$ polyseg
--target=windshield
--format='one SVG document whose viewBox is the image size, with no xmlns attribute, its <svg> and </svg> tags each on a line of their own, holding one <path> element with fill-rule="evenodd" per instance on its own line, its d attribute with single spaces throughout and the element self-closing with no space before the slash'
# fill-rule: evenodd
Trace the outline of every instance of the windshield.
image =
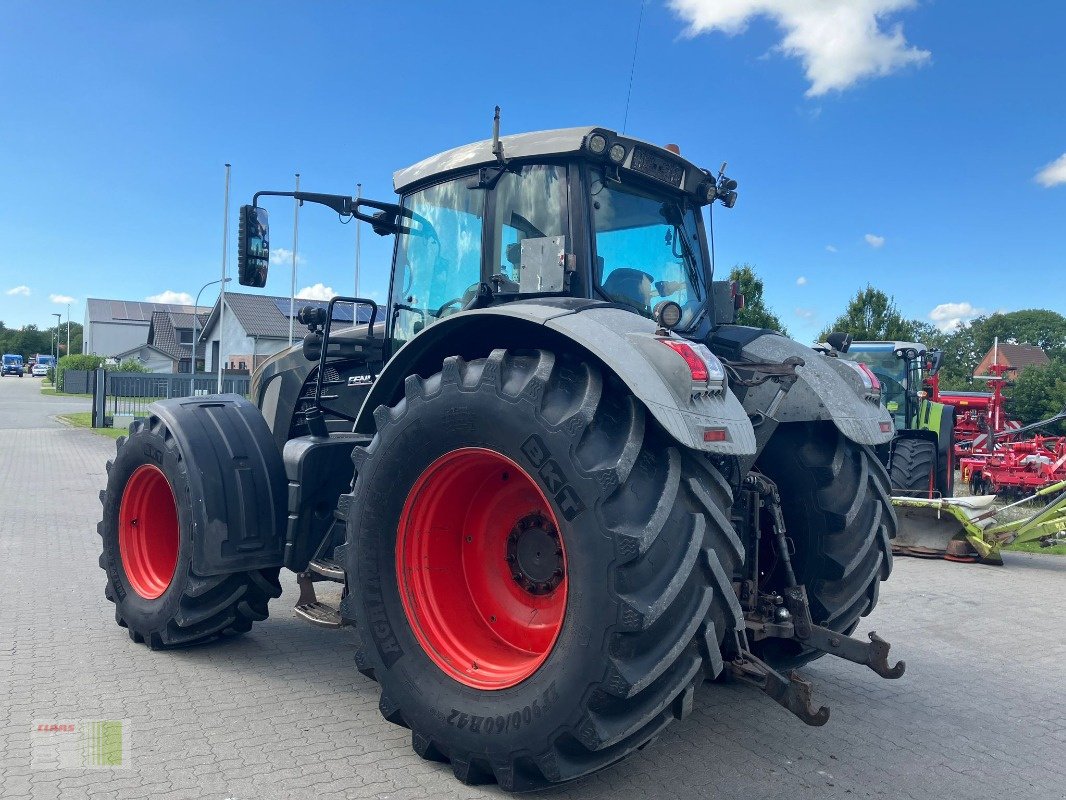
<svg viewBox="0 0 1066 800">
<path fill-rule="evenodd" d="M 706 293 L 704 283 L 705 265 L 698 233 L 697 210 L 679 200 L 653 196 L 605 179 L 598 170 L 591 173 L 591 195 L 597 259 L 595 277 L 602 291 L 613 301 L 627 305 L 648 317 L 659 303 L 666 300 L 677 302 L 683 310 L 680 328 L 690 327 L 703 304 Z"/>
<path fill-rule="evenodd" d="M 906 405 L 905 401 L 906 367 L 905 361 L 895 355 L 892 344 L 879 349 L 857 350 L 853 347 L 846 353 L 840 353 L 839 358 L 865 364 L 877 377 L 881 384 L 881 401 L 892 415 L 897 428 L 906 428 Z"/>
<path fill-rule="evenodd" d="M 23 360 L 20 355 L 3 355 L 3 364 L 21 364 Z"/>
</svg>

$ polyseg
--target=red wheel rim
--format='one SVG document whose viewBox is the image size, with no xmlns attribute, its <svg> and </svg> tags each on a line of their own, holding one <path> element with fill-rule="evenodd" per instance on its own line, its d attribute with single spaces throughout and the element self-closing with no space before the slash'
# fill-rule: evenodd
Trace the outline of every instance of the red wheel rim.
<svg viewBox="0 0 1066 800">
<path fill-rule="evenodd" d="M 414 633 L 426 654 L 445 674 L 472 688 L 496 690 L 512 687 L 532 675 L 545 662 L 562 629 L 567 597 L 566 555 L 554 512 L 534 480 L 512 460 L 489 449 L 463 448 L 439 457 L 422 472 L 408 495 L 399 522 L 395 553 L 397 577 L 403 606 Z"/>
<path fill-rule="evenodd" d="M 177 564 L 179 540 L 179 526 L 174 496 L 168 480 L 158 467 L 146 463 L 133 472 L 124 490 L 119 511 L 119 549 L 124 571 L 134 592 L 146 599 L 155 599 L 162 595 L 170 585 Z"/>
</svg>

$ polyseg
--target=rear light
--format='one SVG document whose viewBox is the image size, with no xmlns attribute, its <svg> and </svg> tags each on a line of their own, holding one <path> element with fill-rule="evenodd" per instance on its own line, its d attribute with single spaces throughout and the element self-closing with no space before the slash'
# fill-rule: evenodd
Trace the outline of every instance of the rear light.
<svg viewBox="0 0 1066 800">
<path fill-rule="evenodd" d="M 860 362 L 859 367 L 869 379 L 872 391 L 880 393 L 881 385 L 879 380 L 873 371 L 864 363 Z"/>
<path fill-rule="evenodd" d="M 709 377 L 709 372 L 707 366 L 694 350 L 691 344 L 683 341 L 662 339 L 662 342 L 683 357 L 689 368 L 693 382 L 706 382 Z"/>
<path fill-rule="evenodd" d="M 878 379 L 865 363 L 859 363 L 841 359 L 839 363 L 843 364 L 856 373 L 860 378 L 866 390 L 872 394 L 879 394 L 881 387 L 880 383 Z"/>
<path fill-rule="evenodd" d="M 721 391 L 725 388 L 726 376 L 725 369 L 720 360 L 704 345 L 680 339 L 660 338 L 661 342 L 682 357 L 685 361 L 690 373 L 693 393 L 712 391 Z"/>
<path fill-rule="evenodd" d="M 892 431 L 893 427 L 892 423 L 886 422 L 880 422 L 879 424 L 881 433 L 889 433 Z"/>
<path fill-rule="evenodd" d="M 704 430 L 703 439 L 704 442 L 720 442 L 729 440 L 728 429 L 721 427 L 717 427 L 715 428 L 707 428 Z"/>
</svg>

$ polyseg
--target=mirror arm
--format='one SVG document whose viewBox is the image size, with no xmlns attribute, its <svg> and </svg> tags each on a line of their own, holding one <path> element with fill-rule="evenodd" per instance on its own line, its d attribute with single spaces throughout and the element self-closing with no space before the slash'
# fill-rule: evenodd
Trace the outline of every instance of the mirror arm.
<svg viewBox="0 0 1066 800">
<path fill-rule="evenodd" d="M 293 197 L 301 202 L 309 202 L 324 205 L 345 216 L 350 216 L 372 225 L 377 233 L 397 233 L 400 227 L 396 220 L 402 209 L 397 204 L 339 195 L 305 192 L 277 191 L 258 191 L 253 196 L 253 206 L 257 206 L 259 197 L 264 196 Z M 384 215 L 371 215 L 360 212 L 359 208 L 364 207 L 378 209 Z"/>
</svg>

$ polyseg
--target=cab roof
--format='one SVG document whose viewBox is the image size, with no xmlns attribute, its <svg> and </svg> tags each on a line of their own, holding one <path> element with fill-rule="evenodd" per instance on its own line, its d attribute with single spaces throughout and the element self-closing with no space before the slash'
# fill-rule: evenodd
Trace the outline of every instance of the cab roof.
<svg viewBox="0 0 1066 800">
<path fill-rule="evenodd" d="M 654 144 L 630 137 L 621 137 L 609 129 L 593 126 L 585 126 L 500 136 L 504 157 L 508 159 L 555 156 L 579 152 L 583 146 L 587 136 L 594 132 L 602 133 L 610 139 L 617 139 L 658 149 L 672 159 L 679 159 L 677 155 Z M 493 164 L 497 160 L 492 151 L 492 139 L 488 139 L 461 146 L 430 157 L 394 173 L 394 190 L 401 195 L 409 188 L 437 175 Z M 699 168 L 685 159 L 680 158 L 688 166 Z"/>
<path fill-rule="evenodd" d="M 867 350 L 883 350 L 916 349 L 919 353 L 928 351 L 926 345 L 920 343 L 897 341 L 854 341 L 850 344 L 849 351 L 853 350 L 860 351 Z"/>
</svg>

